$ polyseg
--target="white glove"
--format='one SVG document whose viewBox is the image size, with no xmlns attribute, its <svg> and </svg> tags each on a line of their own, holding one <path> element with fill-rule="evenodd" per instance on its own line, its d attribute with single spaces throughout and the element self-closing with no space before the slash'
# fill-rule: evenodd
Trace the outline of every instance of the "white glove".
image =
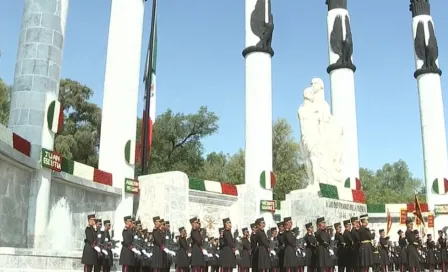
<svg viewBox="0 0 448 272">
<path fill-rule="evenodd" d="M 98 233 L 97 238 L 101 238 L 101 234 L 99 234 Z"/>
<path fill-rule="evenodd" d="M 133 252 L 138 255 L 142 255 L 140 254 L 142 253 L 135 248 L 133 248 L 132 251 Z"/>
<path fill-rule="evenodd" d="M 146 255 L 147 254 L 146 250 L 142 250 L 142 253 Z"/>
<path fill-rule="evenodd" d="M 334 252 L 331 248 L 329 251 L 331 256 L 335 255 L 334 254 Z"/>
<path fill-rule="evenodd" d="M 97 246 L 95 246 L 94 248 L 99 254 L 101 252 L 100 248 Z"/>
<path fill-rule="evenodd" d="M 105 242 L 108 242 L 110 240 L 107 238 L 105 238 Z"/>
<path fill-rule="evenodd" d="M 209 257 L 213 257 L 213 255 L 209 253 L 208 256 Z"/>
<path fill-rule="evenodd" d="M 296 236 L 296 240 L 299 240 L 301 238 L 298 236 Z"/>
<path fill-rule="evenodd" d="M 165 239 L 168 240 L 169 240 L 169 236 L 166 236 Z"/>
<path fill-rule="evenodd" d="M 220 257 L 219 254 L 215 254 L 215 255 L 218 259 Z"/>
<path fill-rule="evenodd" d="M 145 253 L 145 255 L 149 258 L 151 258 L 151 254 Z"/>
<path fill-rule="evenodd" d="M 241 253 L 237 250 L 236 249 L 234 253 L 236 254 L 234 255 L 239 255 Z"/>
<path fill-rule="evenodd" d="M 170 251 L 171 256 L 175 257 L 176 255 L 177 254 L 173 251 Z"/>
<path fill-rule="evenodd" d="M 204 248 L 202 251 L 203 255 L 208 255 L 208 253 Z"/>
<path fill-rule="evenodd" d="M 239 241 L 241 241 L 241 237 L 237 237 L 237 241 L 241 242 Z"/>
<path fill-rule="evenodd" d="M 205 242 L 208 242 L 208 238 L 205 238 Z"/>
<path fill-rule="evenodd" d="M 191 253 L 186 254 L 189 256 L 187 257 L 191 257 Z"/>
<path fill-rule="evenodd" d="M 106 250 L 102 250 L 102 253 L 107 256 L 108 256 L 108 252 Z"/>
<path fill-rule="evenodd" d="M 275 251 L 271 250 L 270 253 L 271 255 L 276 256 L 276 255 Z"/>
<path fill-rule="evenodd" d="M 166 248 L 164 248 L 163 251 L 168 254 L 169 254 L 170 250 Z"/>
</svg>

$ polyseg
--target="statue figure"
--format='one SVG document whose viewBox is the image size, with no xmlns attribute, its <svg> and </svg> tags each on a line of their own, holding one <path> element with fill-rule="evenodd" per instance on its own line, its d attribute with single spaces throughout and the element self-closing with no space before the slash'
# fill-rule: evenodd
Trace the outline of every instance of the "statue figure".
<svg viewBox="0 0 448 272">
<path fill-rule="evenodd" d="M 298 113 L 302 138 L 301 139 L 304 150 L 306 168 L 309 180 L 309 186 L 319 186 L 319 183 L 330 183 L 334 184 L 343 181 L 342 168 L 343 170 L 343 131 L 342 127 L 335 117 L 331 115 L 330 106 L 325 100 L 324 93 L 324 85 L 322 80 L 318 78 L 314 78 L 310 86 L 304 90 L 304 102 L 299 108 Z"/>
<path fill-rule="evenodd" d="M 271 45 L 273 32 L 274 29 L 273 16 L 271 12 L 271 5 L 270 0 L 257 0 L 255 7 L 251 15 L 251 29 L 254 34 L 261 39 L 256 45 L 256 47 L 269 51 L 272 51 Z"/>
</svg>

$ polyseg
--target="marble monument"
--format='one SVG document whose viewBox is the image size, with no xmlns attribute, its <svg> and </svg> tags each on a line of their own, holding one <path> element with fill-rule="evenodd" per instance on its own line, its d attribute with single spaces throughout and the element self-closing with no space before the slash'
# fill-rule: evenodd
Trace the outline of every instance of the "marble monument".
<svg viewBox="0 0 448 272">
<path fill-rule="evenodd" d="M 312 86 L 305 89 L 303 93 L 304 101 L 298 110 L 301 134 L 301 140 L 304 150 L 305 163 L 309 182 L 308 186 L 312 186 L 318 188 L 319 183 L 333 183 L 335 184 L 343 182 L 343 150 L 344 138 L 342 126 L 337 119 L 331 114 L 329 104 L 325 101 L 324 94 L 324 84 L 322 79 L 315 77 L 312 81 Z"/>
</svg>

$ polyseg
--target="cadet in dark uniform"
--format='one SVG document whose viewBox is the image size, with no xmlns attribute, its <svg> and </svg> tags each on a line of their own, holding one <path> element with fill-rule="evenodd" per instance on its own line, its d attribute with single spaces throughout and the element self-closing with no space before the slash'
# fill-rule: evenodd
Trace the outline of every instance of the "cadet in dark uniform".
<svg viewBox="0 0 448 272">
<path fill-rule="evenodd" d="M 357 217 L 352 217 L 351 220 L 352 223 L 351 234 L 353 245 L 353 254 L 351 259 L 352 269 L 353 271 L 358 272 L 360 271 L 360 242 L 358 232 L 360 228 L 359 218 Z"/>
<path fill-rule="evenodd" d="M 285 230 L 282 236 L 282 240 L 284 247 L 284 254 L 282 262 L 283 266 L 285 272 L 294 272 L 295 270 L 298 266 L 298 260 L 297 255 L 296 240 L 295 236 L 292 232 L 292 221 L 291 217 L 285 217 L 284 220 L 283 225 Z"/>
<path fill-rule="evenodd" d="M 426 249 L 426 261 L 427 269 L 431 272 L 433 272 L 437 264 L 436 253 L 436 245 L 433 239 L 431 234 L 427 234 Z"/>
<path fill-rule="evenodd" d="M 379 241 L 380 247 L 378 248 L 380 256 L 381 271 L 384 272 L 388 271 L 387 270 L 387 268 L 390 264 L 389 257 L 389 247 L 388 249 L 389 236 L 386 237 L 386 234 L 384 229 L 380 229 L 379 231 L 380 237 Z"/>
<path fill-rule="evenodd" d="M 413 231 L 413 220 L 409 218 L 406 221 L 407 229 L 405 233 L 405 237 L 408 243 L 407 252 L 408 250 L 408 259 L 407 257 L 408 264 L 408 268 L 409 272 L 417 272 L 419 268 L 419 258 L 418 249 L 417 249 L 419 245 L 417 240 Z"/>
<path fill-rule="evenodd" d="M 154 227 L 153 234 L 154 244 L 152 260 L 151 264 L 154 272 L 161 272 L 166 270 L 167 262 L 166 258 L 168 253 L 174 255 L 167 247 L 166 249 L 164 230 L 163 232 L 162 219 L 158 216 L 153 217 Z"/>
<path fill-rule="evenodd" d="M 251 267 L 251 253 L 252 249 L 251 248 L 251 244 L 249 240 L 250 234 L 247 228 L 243 228 L 242 230 L 243 236 L 241 240 L 242 248 L 241 257 L 242 257 L 241 261 L 239 265 L 239 272 L 248 272 Z"/>
<path fill-rule="evenodd" d="M 345 260 L 346 256 L 345 252 L 346 250 L 346 245 L 342 232 L 342 225 L 339 223 L 335 223 L 333 227 L 337 230 L 336 231 L 334 238 L 337 248 L 337 260 L 338 272 L 344 272 L 345 270 L 346 264 Z"/>
<path fill-rule="evenodd" d="M 273 251 L 275 252 L 275 254 L 271 254 L 271 267 L 270 272 L 279 272 L 280 268 L 280 264 L 278 256 L 279 250 L 278 231 L 276 227 L 272 227 L 269 231 L 270 235 L 270 244 L 269 248 Z"/>
<path fill-rule="evenodd" d="M 330 245 L 331 239 L 329 235 L 326 230 L 326 223 L 324 217 L 321 217 L 316 220 L 316 224 L 318 228 L 315 234 L 316 241 L 318 242 L 317 247 L 317 268 L 322 272 L 329 272 L 331 267 L 333 266 L 333 261 L 330 255 L 329 247 Z"/>
<path fill-rule="evenodd" d="M 343 242 L 344 240 L 343 248 L 341 248 L 342 252 L 339 254 L 339 258 L 342 258 L 342 264 L 341 271 L 338 268 L 338 272 L 349 272 L 353 272 L 353 267 L 352 263 L 353 255 L 353 242 L 352 237 L 350 232 L 351 230 L 351 221 L 349 220 L 345 220 L 344 222 L 343 220 L 344 230 L 342 235 L 343 237 Z"/>
<path fill-rule="evenodd" d="M 223 223 L 224 227 L 223 236 L 220 254 L 220 265 L 223 272 L 229 272 L 233 270 L 236 266 L 236 259 L 235 255 L 239 255 L 239 252 L 236 247 L 231 231 L 231 222 L 229 218 L 224 218 Z"/>
<path fill-rule="evenodd" d="M 187 242 L 186 235 L 186 231 L 184 227 L 180 227 L 182 228 L 179 228 L 179 234 L 178 242 L 179 248 L 177 254 L 177 258 L 176 271 L 179 272 L 185 272 L 188 270 L 190 263 L 189 257 L 190 253 L 190 249 Z"/>
<path fill-rule="evenodd" d="M 122 247 L 120 257 L 119 264 L 122 265 L 122 271 L 125 272 L 134 272 L 135 258 L 134 254 L 137 250 L 133 248 L 134 236 L 134 234 L 132 228 L 132 218 L 131 216 L 128 216 L 124 217 L 125 227 L 122 233 L 123 239 L 122 243 Z"/>
<path fill-rule="evenodd" d="M 443 230 L 439 230 L 438 233 L 439 237 L 437 241 L 439 243 L 437 243 L 439 247 L 440 253 L 440 258 L 439 260 L 440 264 L 440 268 L 442 271 L 443 272 L 447 272 L 448 258 L 447 243 L 447 239 L 448 238 L 444 237 L 444 233 Z"/>
<path fill-rule="evenodd" d="M 258 250 L 256 238 L 257 225 L 254 223 L 250 225 L 251 229 L 250 241 L 251 245 L 251 257 L 252 271 L 257 271 L 258 259 L 257 261 Z"/>
<path fill-rule="evenodd" d="M 100 251 L 99 246 L 98 248 L 97 243 L 94 226 L 95 226 L 95 216 L 96 215 L 92 214 L 87 217 L 88 221 L 88 225 L 85 230 L 85 237 L 86 237 L 84 241 L 85 243 L 82 256 L 81 263 L 84 264 L 84 272 L 92 272 L 93 266 L 97 264 L 97 256 Z"/>
<path fill-rule="evenodd" d="M 317 251 L 316 253 L 317 247 L 317 243 L 316 239 L 314 235 L 314 228 L 312 224 L 313 223 L 307 223 L 305 226 L 307 230 L 307 234 L 306 232 L 304 239 L 305 243 L 305 264 L 307 267 L 307 272 L 314 272 L 316 268 L 317 262 Z"/>
<path fill-rule="evenodd" d="M 104 226 L 105 228 L 102 237 L 101 245 L 102 244 L 104 248 L 103 250 L 107 252 L 108 253 L 103 255 L 105 255 L 103 261 L 103 272 L 110 272 L 111 268 L 113 265 L 113 255 L 111 249 L 112 249 L 112 245 L 110 232 L 111 226 L 110 220 L 105 220 L 104 222 Z"/>
<path fill-rule="evenodd" d="M 284 249 L 283 237 L 284 231 L 285 230 L 283 222 L 279 222 L 278 224 L 277 222 L 278 232 L 277 236 L 278 246 L 278 250 L 277 254 L 279 261 L 279 266 L 282 271 L 283 269 L 284 251 L 285 247 Z"/>
<path fill-rule="evenodd" d="M 360 241 L 359 262 L 359 266 L 362 272 L 367 272 L 373 265 L 373 254 L 372 239 L 374 239 L 374 234 L 372 234 L 368 226 L 368 214 L 360 216 L 361 225 L 358 231 L 358 236 Z"/>
<path fill-rule="evenodd" d="M 192 227 L 190 236 L 191 238 L 191 264 L 192 272 L 200 272 L 201 270 L 205 265 L 205 261 L 202 249 L 203 244 L 203 240 L 200 231 L 199 227 L 198 218 L 195 217 L 190 219 L 190 222 Z"/>
<path fill-rule="evenodd" d="M 220 239 L 212 237 L 210 238 L 211 242 L 211 245 L 209 251 L 210 254 L 212 254 L 212 256 L 209 260 L 209 262 L 210 272 L 219 272 L 219 263 L 220 253 L 218 241 Z"/>
<path fill-rule="evenodd" d="M 255 238 L 257 242 L 257 254 L 256 258 L 257 260 L 257 264 L 256 268 L 260 271 L 265 271 L 271 268 L 270 255 L 273 251 L 269 248 L 270 244 L 265 231 L 264 229 L 265 227 L 265 223 L 264 218 L 258 218 L 256 221 L 257 229 Z"/>
<path fill-rule="evenodd" d="M 103 267 L 104 258 L 102 250 L 103 250 L 102 239 L 102 219 L 98 219 L 98 217 L 95 221 L 95 238 L 97 242 L 96 245 L 100 248 L 100 252 L 98 252 L 97 257 L 97 264 L 95 264 L 93 270 L 98 272 L 101 271 L 102 265 Z"/>
<path fill-rule="evenodd" d="M 405 232 L 404 234 L 402 230 L 400 230 L 396 233 L 399 235 L 398 244 L 399 246 L 398 255 L 399 253 L 398 262 L 400 272 L 405 272 L 407 269 L 408 262 L 407 257 L 407 241 L 405 237 Z"/>
</svg>

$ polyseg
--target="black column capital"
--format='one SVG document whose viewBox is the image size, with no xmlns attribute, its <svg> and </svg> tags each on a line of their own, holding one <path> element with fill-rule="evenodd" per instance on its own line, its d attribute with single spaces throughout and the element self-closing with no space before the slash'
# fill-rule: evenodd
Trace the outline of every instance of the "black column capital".
<svg viewBox="0 0 448 272">
<path fill-rule="evenodd" d="M 328 11 L 335 9 L 339 9 L 337 8 L 343 9 L 347 9 L 347 0 L 326 0 L 326 4 L 328 7 Z"/>
<path fill-rule="evenodd" d="M 429 0 L 410 0 L 409 10 L 411 11 L 412 15 L 412 17 L 415 17 L 421 15 L 430 15 L 430 7 Z"/>
</svg>

